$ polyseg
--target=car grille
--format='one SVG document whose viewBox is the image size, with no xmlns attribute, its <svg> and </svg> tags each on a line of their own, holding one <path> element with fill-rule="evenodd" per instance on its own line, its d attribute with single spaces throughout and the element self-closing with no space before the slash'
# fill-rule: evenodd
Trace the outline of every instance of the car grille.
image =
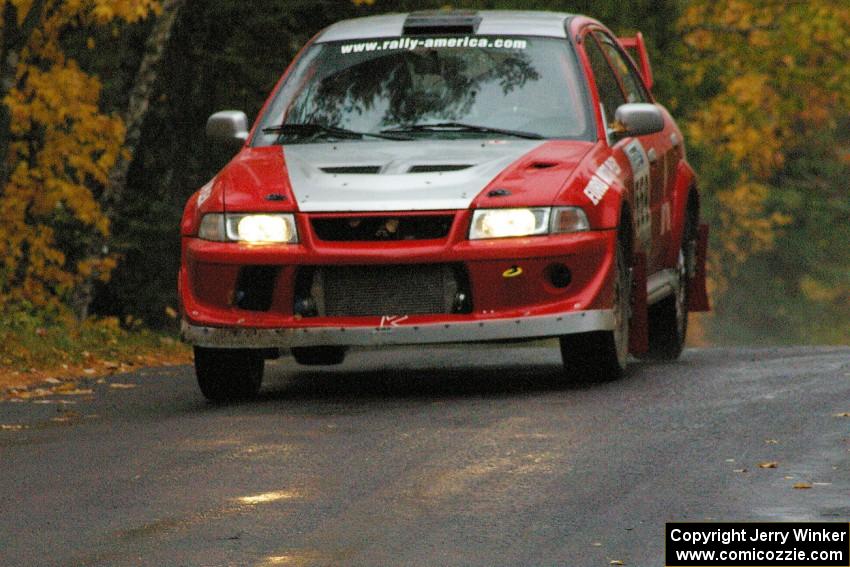
<svg viewBox="0 0 850 567">
<path fill-rule="evenodd" d="M 314 218 L 310 221 L 316 235 L 322 241 L 397 241 L 440 239 L 447 237 L 454 219 L 453 215 L 432 215 L 398 216 L 348 216 L 344 217 Z"/>
<path fill-rule="evenodd" d="M 468 302 L 468 285 L 461 267 L 447 264 L 422 265 L 327 266 L 302 269 L 296 288 L 309 295 L 308 299 L 315 304 L 315 316 L 367 316 L 464 313 Z M 296 296 L 296 304 L 305 300 Z"/>
</svg>

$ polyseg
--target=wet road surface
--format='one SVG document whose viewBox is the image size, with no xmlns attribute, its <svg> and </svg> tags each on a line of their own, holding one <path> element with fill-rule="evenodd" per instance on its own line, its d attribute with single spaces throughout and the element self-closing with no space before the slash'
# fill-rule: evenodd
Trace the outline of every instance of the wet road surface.
<svg viewBox="0 0 850 567">
<path fill-rule="evenodd" d="M 557 349 L 534 346 L 494 348 L 443 347 L 352 353 L 340 368 L 304 369 L 288 358 L 268 364 L 262 396 L 254 402 L 228 406 L 209 405 L 199 396 L 190 367 L 153 369 L 80 384 L 77 392 L 0 405 L 0 565 L 608 565 L 617 559 L 627 565 L 662 565 L 664 521 L 737 520 L 850 520 L 850 416 L 850 348 L 689 349 L 677 363 L 635 363 L 624 380 L 598 385 L 563 383 Z M 810 490 L 793 489 L 799 481 L 811 484 Z M 776 462 L 776 468 L 758 468 L 762 462 Z"/>
</svg>

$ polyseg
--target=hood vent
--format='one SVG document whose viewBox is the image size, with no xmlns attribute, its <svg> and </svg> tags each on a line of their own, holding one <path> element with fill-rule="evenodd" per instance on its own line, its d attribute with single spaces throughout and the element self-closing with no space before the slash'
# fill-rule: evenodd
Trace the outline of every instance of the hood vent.
<svg viewBox="0 0 850 567">
<path fill-rule="evenodd" d="M 382 173 L 382 166 L 376 165 L 366 165 L 364 166 L 332 166 L 320 168 L 324 173 L 344 175 L 347 174 L 361 175 L 378 174 Z M 411 166 L 405 173 L 437 173 L 461 171 L 473 167 L 473 164 L 422 164 Z"/>
<path fill-rule="evenodd" d="M 432 165 L 413 165 L 408 171 L 408 173 L 432 173 L 449 172 L 465 170 L 473 166 L 466 164 L 434 164 Z"/>
<path fill-rule="evenodd" d="M 381 166 L 340 166 L 336 167 L 329 167 L 321 168 L 323 172 L 330 174 L 378 174 L 381 170 Z"/>
</svg>

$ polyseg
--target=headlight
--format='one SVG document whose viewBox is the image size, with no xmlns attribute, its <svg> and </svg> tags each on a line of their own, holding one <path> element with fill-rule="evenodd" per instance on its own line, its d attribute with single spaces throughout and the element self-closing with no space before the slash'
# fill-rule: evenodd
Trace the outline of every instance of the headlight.
<svg viewBox="0 0 850 567">
<path fill-rule="evenodd" d="M 550 208 L 532 208 L 530 209 L 486 209 L 474 211 L 469 239 L 478 239 L 518 237 L 548 233 Z"/>
<path fill-rule="evenodd" d="M 590 230 L 590 226 L 586 215 L 582 209 L 577 207 L 541 207 L 524 209 L 483 209 L 474 211 L 469 235 L 469 239 L 482 239 L 516 237 L 574 232 Z"/>
<path fill-rule="evenodd" d="M 230 240 L 257 244 L 264 243 L 298 243 L 298 238 L 294 215 L 288 214 L 208 214 L 203 217 L 199 230 L 199 238 L 218 241 Z"/>
</svg>

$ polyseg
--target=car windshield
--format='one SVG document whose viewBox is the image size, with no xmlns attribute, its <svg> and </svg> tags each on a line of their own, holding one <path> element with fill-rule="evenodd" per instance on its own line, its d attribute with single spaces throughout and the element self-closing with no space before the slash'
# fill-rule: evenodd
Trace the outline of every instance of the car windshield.
<svg viewBox="0 0 850 567">
<path fill-rule="evenodd" d="M 589 139 L 591 135 L 588 106 L 571 46 L 563 39 L 507 36 L 429 37 L 418 36 L 353 42 L 318 43 L 307 50 L 271 102 L 252 142 L 255 146 L 323 141 L 329 139 L 344 141 L 372 141 L 387 137 L 402 142 L 417 139 L 448 138 L 503 138 L 507 137 Z"/>
</svg>

